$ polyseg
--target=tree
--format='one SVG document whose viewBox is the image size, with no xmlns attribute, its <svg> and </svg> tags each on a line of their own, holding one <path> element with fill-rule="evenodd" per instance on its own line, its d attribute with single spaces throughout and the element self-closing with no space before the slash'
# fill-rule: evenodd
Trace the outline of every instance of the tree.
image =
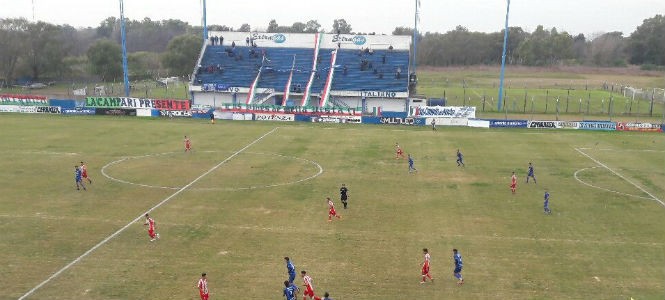
<svg viewBox="0 0 665 300">
<path fill-rule="evenodd" d="M 392 35 L 404 35 L 409 36 L 413 35 L 413 28 L 400 26 L 401 27 L 397 27 L 393 30 Z"/>
<path fill-rule="evenodd" d="M 116 43 L 107 39 L 97 40 L 88 50 L 87 53 L 88 60 L 92 70 L 93 74 L 100 76 L 104 81 L 118 79 L 122 76 L 122 51 L 120 46 Z"/>
<path fill-rule="evenodd" d="M 103 38 L 112 39 L 113 35 L 112 36 L 113 33 L 116 29 L 116 25 L 119 24 L 119 20 L 114 17 L 108 17 L 100 23 L 96 30 L 97 32 L 97 36 L 101 38 Z"/>
<path fill-rule="evenodd" d="M 345 19 L 335 19 L 333 23 L 333 29 L 331 33 L 349 34 L 352 33 L 352 29 L 351 25 L 347 23 Z"/>
<path fill-rule="evenodd" d="M 137 52 L 128 54 L 128 61 L 129 75 L 131 80 L 141 79 L 145 79 L 154 78 L 160 68 L 160 64 L 158 54 L 153 52 Z"/>
<path fill-rule="evenodd" d="M 296 22 L 295 21 L 288 32 L 297 33 L 301 33 L 305 32 L 306 26 L 307 25 L 301 22 Z"/>
<path fill-rule="evenodd" d="M 67 54 L 67 50 L 64 45 L 60 36 L 61 28 L 51 24 L 40 21 L 36 23 L 29 23 L 27 30 L 27 34 L 29 47 L 27 53 L 28 57 L 27 61 L 31 74 L 32 79 L 37 81 L 44 72 L 51 72 L 56 73 L 61 66 L 64 58 Z"/>
<path fill-rule="evenodd" d="M 163 55 L 162 60 L 163 65 L 168 68 L 173 75 L 184 75 L 191 74 L 199 55 L 203 41 L 201 37 L 196 35 L 182 35 L 172 39 L 169 43 L 167 48 L 167 52 Z"/>
<path fill-rule="evenodd" d="M 601 35 L 593 39 L 590 46 L 590 54 L 593 64 L 601 66 L 620 66 L 625 64 L 625 50 L 626 42 L 621 32 L 609 32 Z"/>
<path fill-rule="evenodd" d="M 268 27 L 266 31 L 269 33 L 274 33 L 278 32 L 278 28 L 279 26 L 274 18 L 269 23 Z"/>
<path fill-rule="evenodd" d="M 238 32 L 250 32 L 251 27 L 250 26 L 249 24 L 245 23 L 243 24 L 242 24 L 238 30 Z"/>
<path fill-rule="evenodd" d="M 628 42 L 627 49 L 629 53 L 630 62 L 634 64 L 646 64 L 665 65 L 665 16 L 661 15 L 656 15 L 655 17 L 644 20 L 642 24 L 631 34 Z"/>
<path fill-rule="evenodd" d="M 308 22 L 307 20 L 306 26 L 304 31 L 307 33 L 315 33 L 320 31 L 321 26 L 318 22 L 317 20 L 309 20 Z"/>
<path fill-rule="evenodd" d="M 25 52 L 26 42 L 25 44 L 25 39 L 28 26 L 28 20 L 21 18 L 19 19 L 0 19 L 0 73 L 4 78 L 6 85 L 12 82 L 14 78 L 14 73 L 19 59 Z"/>
</svg>

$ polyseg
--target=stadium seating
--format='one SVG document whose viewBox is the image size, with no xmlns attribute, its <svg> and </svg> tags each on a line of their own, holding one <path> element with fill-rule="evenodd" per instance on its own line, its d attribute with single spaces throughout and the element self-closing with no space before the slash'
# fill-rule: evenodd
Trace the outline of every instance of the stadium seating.
<svg viewBox="0 0 665 300">
<path fill-rule="evenodd" d="M 295 55 L 295 65 L 292 83 L 292 91 L 297 92 L 298 86 L 304 91 L 312 67 L 314 51 L 312 48 L 256 48 L 236 46 L 233 50 L 229 46 L 207 45 L 194 83 L 198 85 L 203 84 L 222 84 L 229 87 L 249 87 L 256 76 L 259 68 L 263 64 L 262 75 L 257 86 L 261 88 L 272 88 L 278 92 L 282 92 L 287 82 L 293 61 Z M 408 65 L 409 55 L 408 51 L 375 50 L 372 54 L 349 49 L 340 49 L 338 55 L 332 85 L 332 90 L 357 91 L 384 91 L 403 92 L 407 91 L 408 81 Z M 330 62 L 332 49 L 320 49 L 317 67 L 317 75 L 312 84 L 311 92 L 314 94 L 322 92 L 330 67 Z M 396 78 L 397 69 L 401 70 L 400 78 Z M 253 49 L 256 55 L 249 55 Z M 361 63 L 364 59 L 365 65 L 361 68 Z M 266 54 L 264 61 L 263 50 Z"/>
</svg>

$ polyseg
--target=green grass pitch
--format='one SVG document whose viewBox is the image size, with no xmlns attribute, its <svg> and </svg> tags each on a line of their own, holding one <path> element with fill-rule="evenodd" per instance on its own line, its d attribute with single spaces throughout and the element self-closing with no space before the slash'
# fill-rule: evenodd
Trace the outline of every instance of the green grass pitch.
<svg viewBox="0 0 665 300">
<path fill-rule="evenodd" d="M 307 270 L 320 297 L 326 290 L 336 299 L 631 299 L 665 299 L 665 206 L 656 200 L 665 201 L 665 134 L 647 133 L 478 129 L 441 127 L 434 133 L 427 127 L 226 122 L 211 125 L 205 120 L 5 115 L 0 115 L 0 254 L 0 299 L 18 299 L 76 259 L 81 258 L 30 294 L 26 299 L 199 299 L 195 286 L 201 271 L 208 274 L 212 299 L 279 299 L 287 275 L 283 257 L 290 256 L 299 270 Z M 75 191 L 72 166 L 86 160 L 93 183 L 86 191 Z M 143 220 L 131 221 L 162 202 L 152 213 L 162 239 L 150 243 Z M 456 286 L 453 275 L 452 248 L 459 249 L 464 259 L 465 286 Z M 431 250 L 433 283 L 419 284 L 423 247 Z M 395 142 L 414 157 L 418 174 L 409 174 L 406 161 L 394 159 Z M 333 199 L 343 219 L 328 223 L 325 196 Z M 343 182 L 349 187 L 349 209 L 343 210 L 337 191 Z M 552 215 L 543 215 L 542 199 L 545 188 L 551 192 Z M 534 163 L 538 184 L 524 183 L 528 161 Z M 512 196 L 508 187 L 512 170 L 519 178 L 517 194 Z M 183 135 L 191 136 L 194 152 L 183 154 Z M 466 168 L 456 167 L 455 150 L 464 152 Z"/>
</svg>

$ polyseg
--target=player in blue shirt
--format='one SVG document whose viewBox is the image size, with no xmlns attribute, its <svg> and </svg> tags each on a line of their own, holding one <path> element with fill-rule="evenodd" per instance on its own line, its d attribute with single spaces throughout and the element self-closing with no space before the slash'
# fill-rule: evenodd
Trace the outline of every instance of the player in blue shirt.
<svg viewBox="0 0 665 300">
<path fill-rule="evenodd" d="M 546 189 L 544 196 L 544 213 L 549 215 L 550 213 L 551 215 L 551 211 L 549 207 L 549 203 L 550 195 L 548 191 Z"/>
<path fill-rule="evenodd" d="M 296 300 L 297 298 L 298 287 L 295 285 L 288 282 L 290 281 L 284 281 L 285 288 L 284 288 L 283 292 L 283 296 L 285 296 L 286 300 Z"/>
<path fill-rule="evenodd" d="M 287 272 L 289 276 L 288 282 L 292 284 L 293 284 L 294 281 L 296 276 L 296 272 L 294 264 L 291 262 L 289 257 L 284 257 L 284 258 L 286 262 Z"/>
<path fill-rule="evenodd" d="M 457 160 L 456 160 L 458 168 L 460 166 L 464 167 L 465 165 L 463 161 L 463 155 L 459 150 L 458 148 L 457 153 Z"/>
<path fill-rule="evenodd" d="M 78 189 L 79 191 L 81 186 L 84 189 L 82 190 L 86 190 L 86 188 L 82 180 L 82 172 L 79 166 L 75 165 L 75 179 L 77 191 Z"/>
<path fill-rule="evenodd" d="M 533 182 L 536 183 L 536 178 L 535 178 L 533 166 L 531 162 L 529 162 L 528 171 L 526 181 L 528 184 L 530 176 L 532 179 L 533 177 Z"/>
<path fill-rule="evenodd" d="M 455 268 L 454 271 L 454 275 L 458 280 L 458 284 L 463 284 L 464 282 L 461 272 L 463 267 L 463 263 L 461 255 L 459 254 L 457 249 L 453 249 L 453 255 Z"/>
<path fill-rule="evenodd" d="M 414 166 L 414 162 L 412 157 L 409 153 L 408 155 L 409 171 L 409 173 L 416 172 L 417 172 L 417 170 Z"/>
</svg>

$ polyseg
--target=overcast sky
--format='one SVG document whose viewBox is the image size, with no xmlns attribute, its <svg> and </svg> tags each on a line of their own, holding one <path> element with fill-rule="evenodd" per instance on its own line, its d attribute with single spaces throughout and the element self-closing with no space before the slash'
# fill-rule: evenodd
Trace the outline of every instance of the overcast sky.
<svg viewBox="0 0 665 300">
<path fill-rule="evenodd" d="M 354 31 L 383 33 L 390 34 L 396 26 L 413 27 L 414 19 L 415 0 L 248 0 L 225 1 L 221 0 L 207 0 L 208 24 L 219 24 L 237 28 L 244 22 L 264 30 L 271 19 L 275 19 L 281 25 L 290 25 L 295 22 L 305 22 L 311 19 L 318 20 L 325 30 L 330 30 L 334 19 L 343 18 L 351 25 Z M 560 31 L 565 30 L 572 34 L 583 33 L 588 36 L 601 32 L 621 31 L 627 37 L 646 19 L 665 12 L 665 0 L 512 0 L 510 10 L 510 26 L 519 26 L 531 33 L 539 23 L 548 28 L 555 27 Z M 421 0 L 420 32 L 446 32 L 461 24 L 472 31 L 493 32 L 499 31 L 505 26 L 506 0 Z M 119 15 L 119 0 L 0 0 L 0 18 L 24 17 L 29 20 L 33 20 L 33 2 L 35 19 L 58 24 L 69 24 L 75 27 L 95 27 L 106 17 Z M 125 16 L 132 19 L 141 19 L 148 17 L 154 20 L 179 19 L 194 25 L 201 25 L 201 0 L 124 0 Z"/>
</svg>

